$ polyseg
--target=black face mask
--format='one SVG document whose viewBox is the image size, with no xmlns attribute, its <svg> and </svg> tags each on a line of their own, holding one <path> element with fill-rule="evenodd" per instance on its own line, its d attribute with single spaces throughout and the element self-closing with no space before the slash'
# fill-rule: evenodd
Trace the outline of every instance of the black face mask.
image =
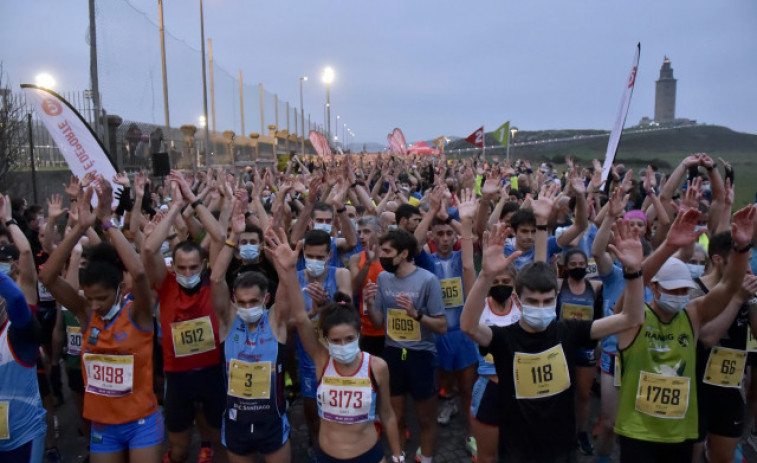
<svg viewBox="0 0 757 463">
<path fill-rule="evenodd" d="M 577 268 L 572 268 L 568 270 L 568 276 L 572 279 L 579 281 L 577 280 L 582 280 L 586 276 L 587 270 L 585 267 L 575 267 Z"/>
<path fill-rule="evenodd" d="M 400 265 L 394 263 L 394 257 L 381 257 L 379 260 L 381 265 L 384 270 L 390 273 L 395 273 Z"/>
<path fill-rule="evenodd" d="M 504 285 L 495 285 L 490 288 L 489 292 L 489 296 L 493 299 L 500 304 L 504 304 L 511 295 L 513 291 L 513 287 Z"/>
</svg>

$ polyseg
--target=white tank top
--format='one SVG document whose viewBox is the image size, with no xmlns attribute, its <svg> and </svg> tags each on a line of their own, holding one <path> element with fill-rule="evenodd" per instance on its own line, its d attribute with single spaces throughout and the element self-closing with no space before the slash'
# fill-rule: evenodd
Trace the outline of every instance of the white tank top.
<svg viewBox="0 0 757 463">
<path fill-rule="evenodd" d="M 492 311 L 489 304 L 489 296 L 485 300 L 485 305 L 480 318 L 480 322 L 490 326 L 496 326 L 501 327 L 517 323 L 521 315 L 521 311 L 514 299 L 509 313 L 504 315 L 498 314 Z M 479 375 L 496 375 L 496 371 L 492 354 L 490 353 L 483 357 L 479 352 L 479 365 L 477 371 Z"/>
<path fill-rule="evenodd" d="M 333 359 L 329 358 L 328 362 L 317 388 L 317 399 L 319 416 L 326 420 L 346 424 L 351 424 L 375 421 L 376 393 L 371 377 L 370 370 L 371 355 L 362 351 L 362 360 L 359 368 L 352 376 L 346 376 L 339 373 Z"/>
</svg>

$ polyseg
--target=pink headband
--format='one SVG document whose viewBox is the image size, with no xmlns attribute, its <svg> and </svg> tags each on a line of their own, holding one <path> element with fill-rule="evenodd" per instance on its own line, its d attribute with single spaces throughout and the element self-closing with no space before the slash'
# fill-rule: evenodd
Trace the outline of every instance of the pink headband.
<svg viewBox="0 0 757 463">
<path fill-rule="evenodd" d="M 647 222 L 647 218 L 646 215 L 643 211 L 639 210 L 632 210 L 627 212 L 626 212 L 624 216 L 624 220 L 637 219 L 639 219 L 643 221 L 646 226 Z"/>
</svg>

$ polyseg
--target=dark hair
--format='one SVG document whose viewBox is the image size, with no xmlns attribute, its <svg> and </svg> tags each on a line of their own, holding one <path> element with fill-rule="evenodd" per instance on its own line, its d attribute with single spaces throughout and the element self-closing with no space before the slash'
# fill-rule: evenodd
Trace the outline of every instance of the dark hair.
<svg viewBox="0 0 757 463">
<path fill-rule="evenodd" d="M 88 248 L 88 259 L 87 264 L 79 273 L 80 286 L 89 286 L 98 284 L 108 289 L 117 289 L 123 280 L 124 267 L 115 248 L 107 242 L 102 242 L 97 245 Z"/>
<path fill-rule="evenodd" d="M 588 257 L 586 253 L 581 249 L 577 247 L 574 247 L 567 250 L 564 255 L 564 264 L 567 266 L 568 263 L 571 258 L 572 257 L 577 254 L 581 255 L 588 264 Z"/>
<path fill-rule="evenodd" d="M 264 237 L 264 233 L 262 229 L 256 225 L 246 222 L 245 226 L 245 230 L 244 233 L 254 233 L 259 236 L 258 237 L 260 242 L 263 242 Z"/>
<path fill-rule="evenodd" d="M 544 262 L 534 262 L 525 266 L 519 271 L 517 276 L 515 290 L 518 295 L 522 295 L 523 289 L 528 289 L 535 292 L 544 293 L 552 291 L 557 291 L 557 281 L 555 271 Z"/>
<path fill-rule="evenodd" d="M 332 215 L 334 214 L 334 210 L 333 206 L 327 203 L 323 202 L 316 202 L 313 207 L 313 211 L 311 213 L 311 219 L 314 215 L 315 211 L 327 211 L 331 213 Z"/>
<path fill-rule="evenodd" d="M 402 218 L 410 219 L 414 215 L 421 215 L 420 209 L 417 207 L 410 204 L 400 204 L 395 211 L 395 220 L 398 224 Z"/>
<path fill-rule="evenodd" d="M 330 250 L 331 241 L 331 237 L 326 231 L 322 230 L 309 230 L 305 236 L 303 248 L 309 246 L 327 246 L 327 250 Z"/>
<path fill-rule="evenodd" d="M 520 207 L 519 207 L 518 203 L 514 202 L 507 202 L 503 205 L 499 218 L 500 220 L 504 219 L 505 216 L 509 213 L 516 212 L 518 211 Z"/>
<path fill-rule="evenodd" d="M 197 252 L 202 260 L 205 257 L 203 248 L 195 242 L 190 240 L 186 240 L 181 242 L 174 247 L 172 257 L 175 260 L 176 253 L 179 251 L 186 253 Z"/>
<path fill-rule="evenodd" d="M 336 292 L 333 297 L 333 301 L 328 302 L 325 308 L 322 309 L 319 321 L 319 327 L 324 337 L 327 337 L 331 328 L 338 325 L 347 324 L 352 326 L 359 334 L 361 330 L 361 318 L 359 312 L 353 305 L 351 299 L 348 295 L 341 292 Z"/>
<path fill-rule="evenodd" d="M 519 210 L 510 218 L 510 224 L 513 230 L 517 232 L 517 229 L 522 225 L 536 225 L 536 219 L 532 209 L 528 208 L 524 208 Z"/>
<path fill-rule="evenodd" d="M 396 249 L 398 254 L 405 250 L 409 250 L 407 260 L 410 261 L 415 257 L 417 249 L 417 241 L 413 235 L 404 230 L 390 230 L 379 239 L 379 245 L 389 242 L 392 248 Z"/>
<path fill-rule="evenodd" d="M 728 259 L 731 253 L 733 245 L 732 237 L 730 231 L 726 231 L 715 234 L 709 239 L 708 255 L 711 262 L 713 257 L 713 255 L 719 255 L 724 259 Z"/>
<path fill-rule="evenodd" d="M 451 223 L 451 217 L 446 220 L 439 219 L 438 217 L 434 217 L 431 224 L 431 228 L 438 226 L 450 225 Z"/>
<path fill-rule="evenodd" d="M 518 199 L 520 200 L 524 199 L 524 195 L 522 191 L 517 189 L 513 190 L 510 190 L 509 194 L 510 196 L 514 196 Z"/>
<path fill-rule="evenodd" d="M 268 291 L 269 283 L 268 279 L 261 273 L 256 271 L 246 271 L 238 274 L 234 281 L 233 286 L 234 291 L 242 289 L 257 287 L 264 293 Z"/>
</svg>

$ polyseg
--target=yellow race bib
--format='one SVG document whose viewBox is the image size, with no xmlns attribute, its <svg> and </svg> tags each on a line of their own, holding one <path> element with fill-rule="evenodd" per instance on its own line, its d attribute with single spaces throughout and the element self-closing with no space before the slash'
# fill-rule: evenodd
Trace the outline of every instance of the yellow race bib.
<svg viewBox="0 0 757 463">
<path fill-rule="evenodd" d="M 746 350 L 749 352 L 757 352 L 757 338 L 754 337 L 751 329 L 750 325 L 747 324 L 746 328 L 747 332 L 747 341 Z"/>
<path fill-rule="evenodd" d="M 746 363 L 747 352 L 745 351 L 720 347 L 713 347 L 707 363 L 703 382 L 715 386 L 735 388 L 739 388 L 742 381 Z"/>
<path fill-rule="evenodd" d="M 229 366 L 229 379 L 228 394 L 232 396 L 244 399 L 269 399 L 271 386 L 271 362 L 262 362 L 250 363 L 235 359 L 232 359 Z"/>
<path fill-rule="evenodd" d="M 215 340 L 210 317 L 206 316 L 200 318 L 172 323 L 171 327 L 175 356 L 181 357 L 198 354 L 215 349 Z"/>
<path fill-rule="evenodd" d="M 0 440 L 5 440 L 10 439 L 9 424 L 9 418 L 8 420 L 9 412 L 9 401 L 0 401 Z"/>
<path fill-rule="evenodd" d="M 462 282 L 460 277 L 444 279 L 440 280 L 441 285 L 443 302 L 445 308 L 458 307 L 463 305 L 463 295 Z"/>
<path fill-rule="evenodd" d="M 390 338 L 396 341 L 420 341 L 421 339 L 420 327 L 419 322 L 410 317 L 405 310 L 399 309 L 388 309 L 387 333 Z"/>
<path fill-rule="evenodd" d="M 690 378 L 686 377 L 668 376 L 641 371 L 640 374 L 635 407 L 637 411 L 652 416 L 660 418 L 680 419 L 684 418 L 688 407 L 690 384 Z"/>
<path fill-rule="evenodd" d="M 484 358 L 484 360 L 485 362 L 493 364 L 494 362 L 493 355 L 490 353 L 488 353 Z"/>
<path fill-rule="evenodd" d="M 567 363 L 561 343 L 543 352 L 533 354 L 516 352 L 513 361 L 513 372 L 517 399 L 532 399 L 552 396 L 567 390 L 571 384 Z"/>
<path fill-rule="evenodd" d="M 561 303 L 561 319 L 566 320 L 582 320 L 591 321 L 593 318 L 593 307 L 591 306 L 574 304 L 566 303 Z"/>
</svg>

